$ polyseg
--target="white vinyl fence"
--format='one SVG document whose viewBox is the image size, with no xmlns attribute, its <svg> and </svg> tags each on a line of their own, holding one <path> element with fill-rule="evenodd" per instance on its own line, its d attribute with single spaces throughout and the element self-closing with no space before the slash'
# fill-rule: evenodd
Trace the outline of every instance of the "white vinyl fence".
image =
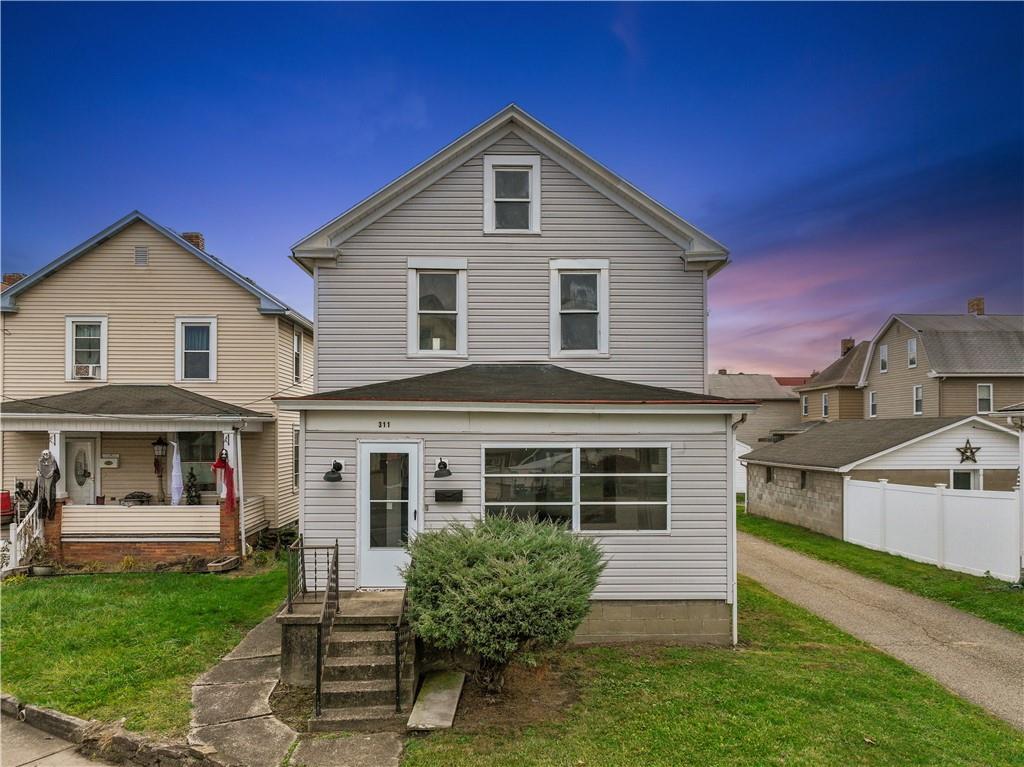
<svg viewBox="0 0 1024 767">
<path fill-rule="evenodd" d="M 944 568 L 977 575 L 989 574 L 998 579 L 1013 582 L 1020 580 L 1024 545 L 1020 507 L 1017 492 L 950 490 L 942 486 L 923 487 L 846 479 L 844 487 L 844 540 L 873 549 L 880 550 Z"/>
</svg>

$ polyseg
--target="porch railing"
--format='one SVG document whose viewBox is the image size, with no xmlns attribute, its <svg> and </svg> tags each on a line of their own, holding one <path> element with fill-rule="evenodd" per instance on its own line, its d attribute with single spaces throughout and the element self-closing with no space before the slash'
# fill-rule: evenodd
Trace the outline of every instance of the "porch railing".
<svg viewBox="0 0 1024 767">
<path fill-rule="evenodd" d="M 332 555 L 336 563 L 337 543 L 308 545 L 300 535 L 287 549 L 288 588 L 287 597 L 287 612 L 292 613 L 297 604 L 317 604 L 321 602 L 323 594 L 328 590 Z"/>
<path fill-rule="evenodd" d="M 12 569 L 20 566 L 27 556 L 32 542 L 43 537 L 43 524 L 39 514 L 39 504 L 38 499 L 31 509 L 17 525 L 11 524 L 10 529 L 10 541 L 7 549 L 8 557 L 3 569 Z"/>
<path fill-rule="evenodd" d="M 329 553 L 329 562 L 326 588 L 322 596 L 320 617 L 317 628 L 316 676 L 315 695 L 315 710 L 316 716 L 320 716 L 322 711 L 322 685 L 324 668 L 329 649 L 329 645 L 335 616 L 338 610 L 339 598 L 338 546 L 336 541 L 333 551 Z"/>
</svg>

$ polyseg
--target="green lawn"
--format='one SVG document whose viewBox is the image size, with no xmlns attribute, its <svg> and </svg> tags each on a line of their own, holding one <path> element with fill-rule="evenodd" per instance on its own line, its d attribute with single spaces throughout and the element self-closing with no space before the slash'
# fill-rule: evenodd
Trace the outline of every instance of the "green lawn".
<svg viewBox="0 0 1024 767">
<path fill-rule="evenodd" d="M 968 575 L 862 547 L 809 531 L 803 528 L 744 513 L 741 505 L 737 514 L 738 529 L 792 549 L 931 599 L 940 601 L 1017 632 L 1024 633 L 1024 589 L 995 579 Z"/>
<path fill-rule="evenodd" d="M 8 581 L 0 589 L 2 601 L 2 690 L 30 703 L 51 707 L 80 717 L 110 720 L 126 717 L 129 729 L 166 733 L 186 731 L 189 722 L 190 682 L 236 644 L 245 632 L 273 611 L 285 596 L 286 574 L 282 566 L 256 574 L 232 576 L 176 574 L 88 575 Z"/>
<path fill-rule="evenodd" d="M 944 690 L 929 678 L 849 637 L 831 625 L 765 591 L 751 580 L 741 580 L 741 644 L 740 649 L 666 648 L 643 654 L 609 648 L 572 649 L 565 651 L 584 677 L 580 700 L 569 709 L 563 721 L 531 726 L 520 732 L 502 729 L 469 734 L 454 731 L 413 740 L 407 746 L 404 767 L 458 767 L 476 765 L 591 767 L 705 765 L 840 765 L 944 765 L 1024 765 L 1024 735 Z"/>
</svg>

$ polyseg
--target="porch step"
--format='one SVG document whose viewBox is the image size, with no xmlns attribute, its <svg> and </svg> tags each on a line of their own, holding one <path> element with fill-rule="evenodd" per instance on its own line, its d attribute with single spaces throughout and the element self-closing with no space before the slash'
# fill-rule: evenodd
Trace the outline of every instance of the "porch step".
<svg viewBox="0 0 1024 767">
<path fill-rule="evenodd" d="M 322 686 L 323 703 L 326 708 L 350 708 L 374 706 L 386 706 L 390 704 L 393 708 L 395 697 L 395 687 L 393 679 L 375 679 L 348 681 L 325 681 Z"/>
<path fill-rule="evenodd" d="M 372 655 L 341 657 L 329 655 L 325 660 L 323 677 L 325 681 L 352 681 L 373 679 L 394 680 L 395 666 L 393 655 Z"/>
<path fill-rule="evenodd" d="M 403 732 L 406 727 L 408 713 L 396 713 L 392 702 L 392 705 L 352 708 L 324 708 L 320 716 L 310 720 L 309 729 L 313 732 L 363 731 L 386 731 Z"/>
<path fill-rule="evenodd" d="M 329 656 L 340 657 L 363 656 L 383 656 L 394 653 L 394 632 L 388 631 L 340 629 L 336 627 L 331 634 Z"/>
</svg>

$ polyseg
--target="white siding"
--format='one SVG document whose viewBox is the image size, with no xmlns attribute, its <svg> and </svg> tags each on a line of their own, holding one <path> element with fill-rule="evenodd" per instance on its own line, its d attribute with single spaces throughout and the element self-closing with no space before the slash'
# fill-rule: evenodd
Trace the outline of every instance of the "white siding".
<svg viewBox="0 0 1024 767">
<path fill-rule="evenodd" d="M 684 270 L 679 248 L 547 157 L 542 158 L 542 231 L 540 235 L 483 235 L 483 157 L 481 153 L 345 242 L 337 266 L 320 266 L 315 291 L 317 326 L 317 390 L 324 391 L 413 376 L 472 362 L 549 362 L 593 374 L 696 392 L 704 392 L 704 273 Z M 407 258 L 413 256 L 455 256 L 468 258 L 468 360 L 408 358 L 406 347 Z M 610 262 L 610 356 L 605 359 L 549 358 L 549 261 L 553 258 L 607 258 Z M 485 153 L 537 154 L 531 146 L 513 134 L 495 143 Z"/>
<path fill-rule="evenodd" d="M 1017 437 L 1005 432 L 987 428 L 975 423 L 962 425 L 925 439 L 858 466 L 857 469 L 928 469 L 1017 468 L 1019 460 Z M 956 448 L 963 447 L 968 438 L 973 446 L 981 448 L 976 455 L 977 463 L 960 463 L 960 454 Z"/>
<path fill-rule="evenodd" d="M 608 565 L 594 597 L 608 599 L 724 599 L 728 598 L 727 568 L 728 526 L 727 475 L 727 439 L 724 416 L 646 416 L 442 414 L 309 412 L 306 416 L 304 475 L 304 534 L 310 543 L 340 540 L 342 586 L 349 589 L 356 585 L 356 511 L 358 439 L 423 441 L 423 526 L 433 530 L 453 521 L 472 523 L 481 515 L 481 446 L 486 443 L 516 442 L 520 443 L 671 444 L 671 530 L 666 533 L 621 533 L 596 536 L 606 554 Z M 346 469 L 341 483 L 323 483 L 322 474 L 334 459 L 344 460 Z M 463 504 L 434 504 L 435 489 L 463 489 Z M 449 459 L 453 477 L 436 481 L 432 475 L 438 457 Z M 378 421 L 389 421 L 393 427 L 387 432 L 376 431 Z"/>
</svg>

